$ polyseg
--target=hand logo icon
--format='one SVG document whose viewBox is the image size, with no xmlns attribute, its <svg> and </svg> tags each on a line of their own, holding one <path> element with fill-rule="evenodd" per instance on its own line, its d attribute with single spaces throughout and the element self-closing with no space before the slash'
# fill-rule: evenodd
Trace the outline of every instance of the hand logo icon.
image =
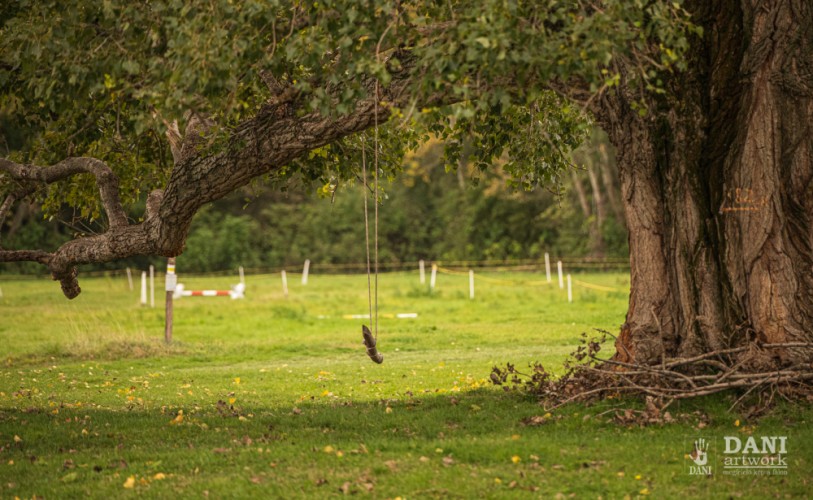
<svg viewBox="0 0 813 500">
<path fill-rule="evenodd" d="M 696 465 L 701 466 L 706 465 L 708 461 L 707 451 L 710 444 L 702 438 L 700 438 L 694 441 L 694 449 L 691 453 L 690 456 Z"/>
</svg>

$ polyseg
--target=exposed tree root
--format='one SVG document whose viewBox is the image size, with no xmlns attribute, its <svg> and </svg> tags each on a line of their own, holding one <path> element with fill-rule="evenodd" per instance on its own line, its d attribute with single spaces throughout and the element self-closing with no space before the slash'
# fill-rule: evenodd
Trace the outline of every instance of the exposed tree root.
<svg viewBox="0 0 813 500">
<path fill-rule="evenodd" d="M 773 404 L 774 396 L 778 394 L 790 400 L 813 400 L 813 343 L 794 342 L 769 344 L 754 342 L 739 347 L 712 351 L 695 357 L 667 360 L 657 365 L 646 365 L 599 358 L 598 354 L 609 333 L 600 330 L 604 337 L 600 340 L 588 339 L 584 333 L 582 343 L 565 363 L 565 375 L 556 378 L 539 363 L 531 365 L 531 373 L 522 373 L 509 363 L 503 368 L 493 367 L 491 381 L 507 390 L 520 389 L 539 396 L 546 411 L 551 411 L 573 402 L 588 402 L 623 395 L 644 397 L 647 410 L 641 413 L 648 419 L 658 418 L 674 401 L 729 391 L 736 391 L 738 395 L 730 409 L 738 407 L 750 396 L 757 396 L 764 404 Z M 753 370 L 754 365 L 748 361 L 756 357 L 763 358 L 775 350 L 790 348 L 802 350 L 809 353 L 804 362 Z"/>
</svg>

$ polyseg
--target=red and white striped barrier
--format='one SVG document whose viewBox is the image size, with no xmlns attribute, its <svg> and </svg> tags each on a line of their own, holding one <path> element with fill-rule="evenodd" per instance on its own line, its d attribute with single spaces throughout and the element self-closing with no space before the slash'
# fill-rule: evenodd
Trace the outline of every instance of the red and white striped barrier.
<svg viewBox="0 0 813 500">
<path fill-rule="evenodd" d="M 245 284 L 240 283 L 232 287 L 231 290 L 185 290 L 183 284 L 179 283 L 174 288 L 173 298 L 187 297 L 191 296 L 204 297 L 214 297 L 227 296 L 233 299 L 240 299 L 244 298 Z"/>
</svg>

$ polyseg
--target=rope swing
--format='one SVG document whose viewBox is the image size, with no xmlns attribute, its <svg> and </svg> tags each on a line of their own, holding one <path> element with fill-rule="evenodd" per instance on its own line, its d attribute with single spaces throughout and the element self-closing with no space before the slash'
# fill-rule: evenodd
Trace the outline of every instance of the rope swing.
<svg viewBox="0 0 813 500">
<path fill-rule="evenodd" d="M 367 196 L 366 145 L 362 138 L 362 169 L 365 227 L 365 242 L 367 266 L 368 301 L 370 320 L 374 333 L 365 325 L 362 326 L 363 343 L 371 360 L 380 365 L 383 361 L 383 355 L 377 350 L 378 324 L 378 214 L 378 182 L 379 162 L 378 139 L 378 108 L 379 90 L 377 80 L 375 86 L 374 113 L 374 187 L 373 191 L 374 205 L 374 294 L 372 290 L 370 247 L 368 205 Z"/>
<path fill-rule="evenodd" d="M 362 325 L 363 342 L 367 350 L 367 354 L 374 362 L 379 364 L 383 362 L 383 355 L 379 353 L 376 346 L 378 335 L 378 279 L 379 263 L 378 252 L 379 248 L 378 241 L 378 204 L 379 182 L 379 110 L 380 90 L 378 77 L 374 85 L 374 189 L 373 194 L 375 206 L 374 219 L 374 295 L 372 291 L 370 258 L 369 225 L 367 199 L 366 150 L 364 139 L 362 139 L 362 174 L 364 186 L 365 240 L 366 246 L 368 289 L 368 303 L 370 311 L 370 317 L 373 333 L 366 325 Z M 386 35 L 395 25 L 395 21 L 389 24 L 380 37 L 376 46 L 376 62 L 380 62 L 381 45 Z"/>
</svg>

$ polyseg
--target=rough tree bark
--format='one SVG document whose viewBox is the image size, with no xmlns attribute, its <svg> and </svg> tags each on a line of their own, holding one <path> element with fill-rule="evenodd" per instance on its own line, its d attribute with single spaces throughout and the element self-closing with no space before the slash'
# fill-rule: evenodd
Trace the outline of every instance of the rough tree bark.
<svg viewBox="0 0 813 500">
<path fill-rule="evenodd" d="M 813 6 L 808 0 L 699 0 L 686 3 L 696 22 L 705 28 L 703 38 L 695 40 L 688 71 L 673 80 L 670 99 L 643 118 L 632 108 L 632 98 L 622 91 L 603 98 L 594 111 L 616 147 L 627 223 L 630 231 L 631 289 L 629 309 L 616 344 L 616 360 L 652 363 L 753 341 L 776 343 L 813 340 L 813 131 Z M 801 360 L 803 352 L 777 349 L 769 355 L 753 352 L 743 364 L 753 369 Z"/>
</svg>

